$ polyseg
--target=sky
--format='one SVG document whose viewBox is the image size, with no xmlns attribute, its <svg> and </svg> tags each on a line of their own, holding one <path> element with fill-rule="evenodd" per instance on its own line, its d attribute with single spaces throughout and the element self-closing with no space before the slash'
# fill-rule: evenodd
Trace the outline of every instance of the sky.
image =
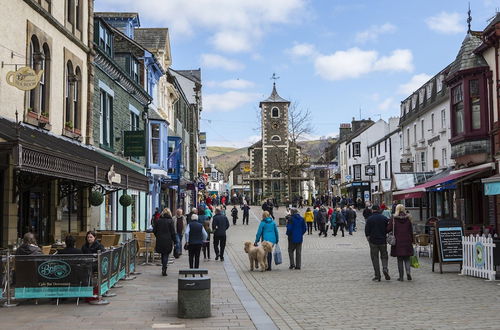
<svg viewBox="0 0 500 330">
<path fill-rule="evenodd" d="M 201 131 L 207 131 L 207 145 L 212 146 L 246 147 L 260 139 L 258 116 L 259 102 L 269 96 L 272 90 L 272 74 L 277 73 L 276 87 L 280 96 L 297 104 L 300 109 L 309 110 L 314 131 L 305 138 L 310 140 L 338 134 L 339 125 L 358 118 L 384 119 L 399 115 L 399 103 L 454 60 L 467 31 L 467 13 L 469 2 L 462 0 L 421 0 L 417 1 L 385 0 L 174 0 L 95 0 L 95 11 L 131 11 L 139 13 L 141 27 L 169 27 L 172 58 L 172 68 L 181 70 L 202 68 L 202 96 Z M 471 30 L 483 30 L 500 7 L 500 2 L 489 0 L 471 0 Z"/>
</svg>

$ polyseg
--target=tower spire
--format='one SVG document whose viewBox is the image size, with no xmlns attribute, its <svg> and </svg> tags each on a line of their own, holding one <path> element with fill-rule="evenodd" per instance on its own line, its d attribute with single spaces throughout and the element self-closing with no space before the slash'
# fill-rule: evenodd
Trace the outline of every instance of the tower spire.
<svg viewBox="0 0 500 330">
<path fill-rule="evenodd" d="M 468 12 L 467 11 L 468 15 L 467 21 L 468 27 L 467 33 L 470 34 L 471 32 L 471 23 L 472 19 L 471 14 L 470 3 L 469 1 Z"/>
</svg>

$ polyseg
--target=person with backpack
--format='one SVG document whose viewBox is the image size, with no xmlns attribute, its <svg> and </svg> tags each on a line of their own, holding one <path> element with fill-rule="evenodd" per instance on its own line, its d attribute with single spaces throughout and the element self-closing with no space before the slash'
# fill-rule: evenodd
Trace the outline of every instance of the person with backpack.
<svg viewBox="0 0 500 330">
<path fill-rule="evenodd" d="M 352 206 L 347 207 L 346 211 L 347 217 L 347 224 L 349 235 L 354 235 L 351 233 L 353 233 L 355 226 L 356 216 L 357 216 L 353 205 L 350 205 Z"/>
<path fill-rule="evenodd" d="M 324 235 L 324 237 L 327 237 L 327 231 L 326 226 L 328 215 L 326 210 L 324 206 L 321 206 L 321 207 L 318 213 L 318 222 L 320 233 L 319 231 L 319 236 Z"/>
<path fill-rule="evenodd" d="M 233 225 L 237 225 L 236 224 L 238 217 L 238 211 L 235 204 L 234 206 L 233 204 L 233 207 L 231 211 L 232 221 L 233 221 Z"/>
<path fill-rule="evenodd" d="M 335 224 L 333 236 L 337 236 L 337 233 L 339 229 L 340 229 L 342 233 L 342 237 L 343 237 L 345 236 L 344 232 L 344 228 L 346 223 L 345 215 L 340 208 L 337 208 L 335 212 L 336 216 L 335 217 Z"/>
</svg>

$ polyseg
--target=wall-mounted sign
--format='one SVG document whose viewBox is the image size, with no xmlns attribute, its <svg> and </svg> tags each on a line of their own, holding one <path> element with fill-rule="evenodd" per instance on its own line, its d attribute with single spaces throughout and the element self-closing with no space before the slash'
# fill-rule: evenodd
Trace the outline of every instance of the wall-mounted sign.
<svg viewBox="0 0 500 330">
<path fill-rule="evenodd" d="M 440 164 L 439 165 L 439 160 L 435 159 L 433 159 L 433 168 L 439 168 Z"/>
<path fill-rule="evenodd" d="M 145 156 L 145 134 L 144 130 L 136 131 L 124 131 L 124 157 L 138 157 Z"/>
<path fill-rule="evenodd" d="M 28 67 L 22 67 L 15 71 L 9 71 L 6 76 L 7 83 L 21 90 L 26 91 L 31 90 L 37 87 L 43 74 L 43 70 L 39 70 L 38 75 L 32 68 Z"/>
<path fill-rule="evenodd" d="M 112 165 L 109 170 L 107 175 L 108 183 L 112 184 L 113 183 L 121 183 L 121 175 L 115 172 L 114 169 L 114 165 Z"/>
<path fill-rule="evenodd" d="M 377 163 L 381 161 L 385 160 L 385 155 L 381 156 L 376 158 Z"/>
<path fill-rule="evenodd" d="M 366 165 L 365 168 L 365 175 L 368 176 L 374 176 L 375 174 L 375 165 Z"/>
<path fill-rule="evenodd" d="M 409 162 L 407 163 L 400 163 L 400 171 L 408 173 L 409 172 L 413 172 L 413 163 Z"/>
</svg>

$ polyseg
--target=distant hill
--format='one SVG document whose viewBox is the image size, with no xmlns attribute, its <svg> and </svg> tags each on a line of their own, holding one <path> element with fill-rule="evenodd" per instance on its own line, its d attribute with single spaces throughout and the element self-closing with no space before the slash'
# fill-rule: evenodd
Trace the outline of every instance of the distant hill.
<svg viewBox="0 0 500 330">
<path fill-rule="evenodd" d="M 207 149 L 207 153 L 210 159 L 211 163 L 215 164 L 217 168 L 222 170 L 226 175 L 230 169 L 235 166 L 237 162 L 244 160 L 249 160 L 248 151 L 248 147 L 240 148 L 240 149 L 228 147 L 209 146 Z M 326 140 L 315 140 L 298 142 L 302 149 L 303 153 L 310 157 L 311 161 L 315 161 L 319 159 L 330 142 L 336 141 L 333 139 Z"/>
</svg>

